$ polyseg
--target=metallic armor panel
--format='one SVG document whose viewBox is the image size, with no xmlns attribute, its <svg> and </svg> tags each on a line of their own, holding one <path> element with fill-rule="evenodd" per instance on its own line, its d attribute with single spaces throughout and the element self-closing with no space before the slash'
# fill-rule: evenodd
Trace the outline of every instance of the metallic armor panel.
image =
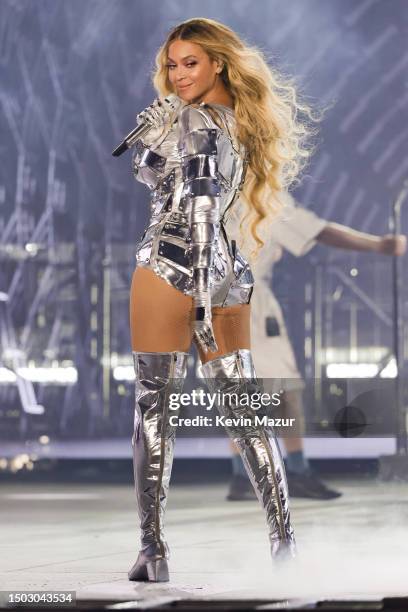
<svg viewBox="0 0 408 612">
<path fill-rule="evenodd" d="M 165 259 L 157 258 L 154 264 L 153 271 L 170 285 L 188 295 L 191 295 L 193 286 L 192 277 L 192 272 L 184 267 L 179 265 L 175 262 L 171 262 Z"/>
<path fill-rule="evenodd" d="M 212 249 L 209 244 L 204 243 L 203 247 L 201 247 L 201 244 L 195 245 L 192 248 L 192 262 L 193 268 L 201 268 L 205 267 L 206 268 L 211 266 L 213 257 Z"/>
<path fill-rule="evenodd" d="M 249 265 L 226 233 L 223 222 L 226 212 L 238 197 L 245 173 L 245 151 L 236 139 L 234 114 L 231 109 L 218 104 L 206 105 L 202 104 L 197 107 L 183 107 L 178 115 L 177 121 L 167 127 L 167 132 L 156 147 L 140 144 L 135 147 L 132 157 L 132 167 L 135 178 L 144 183 L 151 189 L 151 216 L 147 228 L 138 243 L 136 253 L 136 264 L 151 269 L 168 283 L 188 295 L 194 296 L 193 272 L 195 266 L 207 265 L 209 269 L 208 279 L 212 306 L 226 306 L 249 302 L 252 293 L 253 279 Z M 215 122 L 212 116 L 215 110 L 219 120 Z M 212 253 L 211 257 L 207 245 L 211 245 Z"/>
<path fill-rule="evenodd" d="M 215 179 L 204 177 L 202 178 L 198 177 L 185 183 L 184 194 L 193 198 L 197 197 L 204 196 L 218 197 L 221 192 L 219 184 L 217 180 Z"/>
<path fill-rule="evenodd" d="M 198 153 L 201 153 L 205 155 L 217 155 L 217 135 L 218 129 L 197 129 L 196 131 L 185 134 L 183 145 L 185 155 L 194 155 Z"/>
<path fill-rule="evenodd" d="M 166 222 L 163 227 L 162 232 L 161 231 L 162 236 L 172 236 L 180 238 L 188 242 L 191 240 L 190 235 L 190 229 L 188 226 L 184 226 L 173 222 L 172 223 Z"/>
<path fill-rule="evenodd" d="M 193 242 L 210 242 L 214 240 L 216 235 L 215 229 L 213 224 L 209 223 L 203 223 L 198 224 L 194 224 L 191 229 L 191 238 Z"/>
<path fill-rule="evenodd" d="M 147 148 L 143 147 L 142 150 L 139 146 L 135 151 L 132 157 L 132 166 L 135 177 L 146 184 L 152 189 L 157 185 L 160 178 L 164 176 L 164 172 L 166 163 L 166 159 L 157 153 Z"/>
<path fill-rule="evenodd" d="M 158 253 L 164 258 L 166 258 L 172 262 L 177 263 L 187 269 L 189 268 L 190 262 L 190 258 L 188 254 L 188 250 L 181 247 L 175 244 L 161 240 L 160 239 Z"/>
<path fill-rule="evenodd" d="M 183 166 L 183 179 L 187 181 L 198 178 L 211 177 L 217 180 L 217 163 L 215 157 L 206 156 L 206 155 L 199 154 L 188 159 Z"/>
<path fill-rule="evenodd" d="M 187 206 L 186 214 L 190 214 L 191 222 L 193 223 L 208 223 L 213 224 L 218 222 L 218 214 L 212 197 L 207 195 L 201 195 L 194 198 L 186 198 Z"/>
</svg>

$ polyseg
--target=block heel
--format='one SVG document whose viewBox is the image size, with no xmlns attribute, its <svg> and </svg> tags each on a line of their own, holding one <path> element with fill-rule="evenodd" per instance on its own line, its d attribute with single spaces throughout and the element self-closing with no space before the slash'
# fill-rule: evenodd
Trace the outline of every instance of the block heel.
<svg viewBox="0 0 408 612">
<path fill-rule="evenodd" d="M 152 582 L 169 582 L 169 573 L 167 560 L 163 558 L 153 561 L 146 562 L 148 580 Z"/>
<path fill-rule="evenodd" d="M 149 560 L 144 557 L 141 552 L 136 562 L 128 573 L 128 577 L 129 581 L 138 581 L 161 582 L 168 582 L 169 580 L 168 560 L 164 558 Z"/>
</svg>

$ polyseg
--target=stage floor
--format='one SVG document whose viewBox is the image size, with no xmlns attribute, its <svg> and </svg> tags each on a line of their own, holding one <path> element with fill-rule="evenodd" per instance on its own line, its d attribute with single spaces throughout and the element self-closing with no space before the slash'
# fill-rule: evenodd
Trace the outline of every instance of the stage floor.
<svg viewBox="0 0 408 612">
<path fill-rule="evenodd" d="M 128 583 L 127 571 L 135 560 L 138 549 L 138 522 L 132 485 L 0 483 L 0 591 L 75 590 L 79 600 L 170 600 L 176 598 L 298 598 L 312 600 L 326 598 L 357 598 L 374 599 L 388 595 L 407 596 L 408 520 L 408 484 L 379 482 L 375 479 L 330 479 L 331 484 L 344 492 L 343 497 L 330 502 L 292 499 L 292 514 L 300 555 L 287 568 L 274 568 L 270 560 L 264 517 L 258 502 L 225 502 L 226 485 L 173 486 L 168 505 L 166 534 L 171 548 L 171 582 L 166 584 Z"/>
</svg>

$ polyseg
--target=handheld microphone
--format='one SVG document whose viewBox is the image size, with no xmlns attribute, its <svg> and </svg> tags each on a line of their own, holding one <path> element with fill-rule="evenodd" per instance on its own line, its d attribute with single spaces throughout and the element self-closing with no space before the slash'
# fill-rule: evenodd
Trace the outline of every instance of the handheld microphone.
<svg viewBox="0 0 408 612">
<path fill-rule="evenodd" d="M 120 155 L 130 148 L 150 130 L 153 126 L 152 124 L 146 121 L 143 121 L 127 135 L 119 146 L 113 150 L 112 155 L 116 157 Z M 178 110 L 178 108 L 182 103 L 181 99 L 174 94 L 169 94 L 165 99 L 164 97 L 164 102 L 169 105 L 169 110 Z"/>
</svg>

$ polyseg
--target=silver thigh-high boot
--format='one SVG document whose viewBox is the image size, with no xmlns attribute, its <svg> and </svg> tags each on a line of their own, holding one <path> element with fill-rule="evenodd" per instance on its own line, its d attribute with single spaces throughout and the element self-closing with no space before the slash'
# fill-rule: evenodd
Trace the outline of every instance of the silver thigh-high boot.
<svg viewBox="0 0 408 612">
<path fill-rule="evenodd" d="M 169 416 L 177 415 L 177 411 L 169 408 L 171 393 L 181 393 L 186 371 L 188 353 L 180 352 L 155 353 L 133 352 L 134 365 L 136 378 L 135 387 L 135 414 L 134 431 L 132 439 L 135 486 L 141 529 L 141 549 L 135 563 L 128 573 L 129 580 L 162 582 L 169 580 L 168 568 L 169 548 L 163 536 L 163 523 L 173 460 L 175 436 L 175 427 L 170 425 Z"/>
<path fill-rule="evenodd" d="M 296 547 L 293 529 L 290 520 L 288 490 L 284 465 L 278 444 L 274 434 L 270 436 L 262 424 L 257 424 L 255 418 L 257 411 L 246 405 L 240 405 L 239 395 L 263 392 L 256 378 L 251 352 L 246 349 L 239 349 L 205 363 L 201 368 L 210 392 L 219 394 L 221 401 L 216 403 L 221 416 L 234 420 L 232 425 L 224 424 L 228 433 L 239 449 L 244 464 L 257 496 L 266 512 L 272 558 L 275 560 L 294 557 L 296 553 Z M 235 394 L 229 397 L 225 394 Z"/>
</svg>

